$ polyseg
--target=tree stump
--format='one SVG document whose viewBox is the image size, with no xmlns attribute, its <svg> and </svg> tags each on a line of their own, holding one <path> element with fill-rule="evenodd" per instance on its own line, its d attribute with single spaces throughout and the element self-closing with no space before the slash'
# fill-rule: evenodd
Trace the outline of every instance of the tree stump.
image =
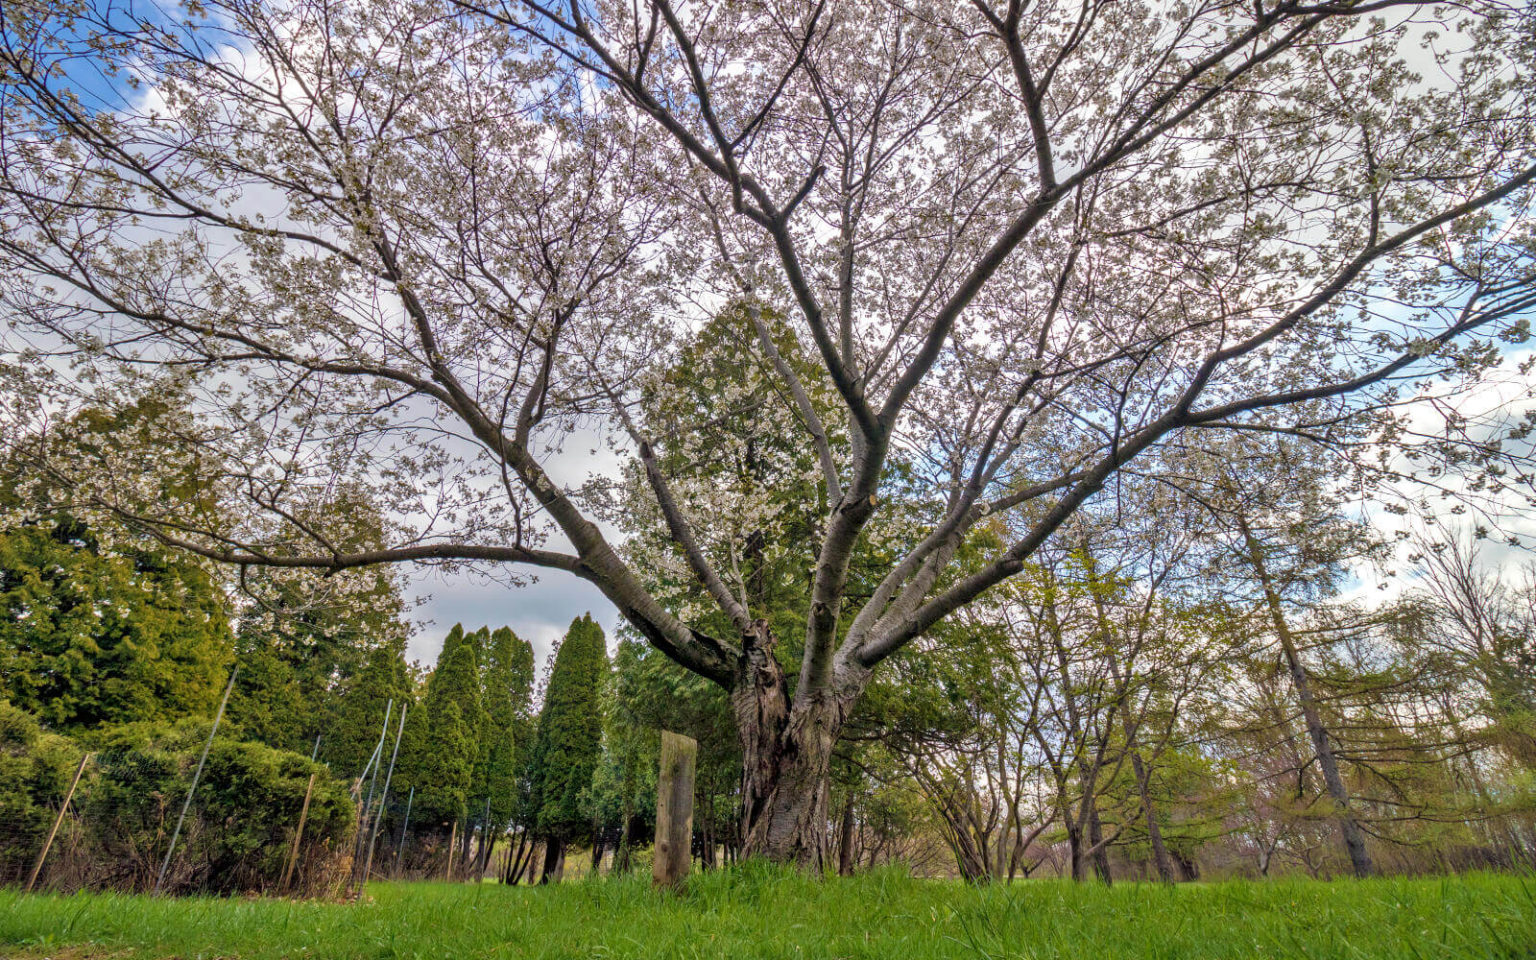
<svg viewBox="0 0 1536 960">
<path fill-rule="evenodd" d="M 653 867 L 653 880 L 657 886 L 679 887 L 686 877 L 690 864 L 695 772 L 698 742 L 688 737 L 664 731 L 661 735 L 660 773 L 658 785 L 655 856 Z"/>
</svg>

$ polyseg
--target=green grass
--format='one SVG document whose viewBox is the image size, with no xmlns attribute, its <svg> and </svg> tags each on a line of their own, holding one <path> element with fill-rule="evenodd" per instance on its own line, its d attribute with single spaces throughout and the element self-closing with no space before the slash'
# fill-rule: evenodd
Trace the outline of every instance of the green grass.
<svg viewBox="0 0 1536 960">
<path fill-rule="evenodd" d="M 684 895 L 658 894 L 643 877 L 536 888 L 434 884 L 386 884 L 370 887 L 370 900 L 355 905 L 255 899 L 152 899 L 116 895 L 32 896 L 0 891 L 0 956 L 92 958 L 468 958 L 749 957 L 780 958 L 1070 958 L 1133 960 L 1144 958 L 1536 958 L 1536 879 L 1503 876 L 1323 882 L 1297 880 L 1163 886 L 1125 883 L 1110 887 L 1037 880 L 978 889 L 884 872 L 851 880 L 820 880 L 752 864 L 743 869 L 695 875 Z"/>
</svg>

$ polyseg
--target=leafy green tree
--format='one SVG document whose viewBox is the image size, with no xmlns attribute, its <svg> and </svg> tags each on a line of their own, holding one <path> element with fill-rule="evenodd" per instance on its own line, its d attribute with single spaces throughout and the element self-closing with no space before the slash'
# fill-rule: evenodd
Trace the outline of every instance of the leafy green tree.
<svg viewBox="0 0 1536 960">
<path fill-rule="evenodd" d="M 55 728 L 70 728 L 136 720 L 170 720 L 214 711 L 234 652 L 227 602 L 219 586 L 197 562 L 185 556 L 141 544 L 111 544 L 86 525 L 66 515 L 0 533 L 0 693 Z"/>
<path fill-rule="evenodd" d="M 465 817 L 480 750 L 480 734 L 484 721 L 479 675 L 473 645 L 466 638 L 462 625 L 454 625 L 446 638 L 435 668 L 427 680 L 425 695 L 419 709 L 420 725 L 414 725 L 407 718 L 408 740 L 401 750 L 409 755 L 401 760 L 400 785 L 416 787 L 414 806 L 422 826 L 440 828 Z"/>
<path fill-rule="evenodd" d="M 591 825 L 586 800 L 602 752 L 602 690 L 608 667 L 604 633 L 599 625 L 587 614 L 573 621 L 556 652 L 539 721 L 534 760 L 534 790 L 537 830 L 547 843 L 543 876 L 546 881 L 557 873 L 567 843 Z"/>
<path fill-rule="evenodd" d="M 404 657 L 404 642 L 396 641 L 376 648 L 369 652 L 362 668 L 340 691 L 325 714 L 318 755 L 341 779 L 354 778 L 362 772 L 376 744 L 388 709 L 396 716 L 403 705 L 407 710 L 407 732 L 411 729 L 411 705 L 415 683 Z"/>
<path fill-rule="evenodd" d="M 248 737 L 279 747 L 309 754 L 317 735 L 331 739 L 326 728 L 341 695 L 349 691 L 376 650 L 388 649 L 404 668 L 403 652 L 408 635 L 397 575 L 389 569 L 374 569 L 321 577 L 308 572 L 255 570 L 240 579 L 244 602 L 236 622 L 236 650 L 240 669 L 228 716 Z M 331 523 L 368 527 L 377 511 L 348 500 L 323 511 Z M 365 541 L 373 534 L 359 533 Z"/>
</svg>

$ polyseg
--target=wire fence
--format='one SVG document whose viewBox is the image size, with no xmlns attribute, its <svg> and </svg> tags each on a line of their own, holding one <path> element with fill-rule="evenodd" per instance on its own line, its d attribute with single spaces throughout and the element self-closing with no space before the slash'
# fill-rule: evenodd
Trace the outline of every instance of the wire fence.
<svg viewBox="0 0 1536 960">
<path fill-rule="evenodd" d="M 439 823 L 424 815 L 416 786 L 400 788 L 395 774 L 407 712 L 388 705 L 373 754 L 359 775 L 341 777 L 316 758 L 319 742 L 308 756 L 220 736 L 220 719 L 174 724 L 128 724 L 90 738 L 89 751 L 74 741 L 42 730 L 32 718 L 0 703 L 0 883 L 40 891 L 108 890 L 156 894 L 257 894 L 320 897 L 357 896 L 369 879 L 536 879 L 534 843 L 507 823 L 492 822 L 490 798 L 481 798 L 463 820 Z"/>
</svg>

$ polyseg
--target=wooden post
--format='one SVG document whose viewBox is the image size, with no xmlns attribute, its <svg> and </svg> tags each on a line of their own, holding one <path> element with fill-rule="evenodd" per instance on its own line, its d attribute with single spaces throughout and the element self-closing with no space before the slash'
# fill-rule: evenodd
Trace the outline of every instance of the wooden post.
<svg viewBox="0 0 1536 960">
<path fill-rule="evenodd" d="M 456 842 L 458 834 L 458 822 L 457 819 L 453 822 L 448 851 L 445 880 L 452 882 L 453 877 L 453 869 L 454 863 Z"/>
<path fill-rule="evenodd" d="M 655 855 L 652 878 L 658 886 L 679 887 L 686 877 L 690 863 L 697 742 L 688 737 L 665 731 L 661 734 L 660 776 L 658 786 Z"/>
<path fill-rule="evenodd" d="M 82 757 L 54 821 L 30 873 L 25 889 L 29 893 L 33 890 L 53 841 L 59 828 L 91 754 L 86 752 Z"/>
<path fill-rule="evenodd" d="M 311 802 L 312 792 L 316 777 L 316 773 L 311 773 L 308 782 L 290 854 L 280 885 L 280 891 L 285 892 L 289 889 L 290 881 L 294 871 L 302 837 L 307 819 L 307 813 Z"/>
</svg>

